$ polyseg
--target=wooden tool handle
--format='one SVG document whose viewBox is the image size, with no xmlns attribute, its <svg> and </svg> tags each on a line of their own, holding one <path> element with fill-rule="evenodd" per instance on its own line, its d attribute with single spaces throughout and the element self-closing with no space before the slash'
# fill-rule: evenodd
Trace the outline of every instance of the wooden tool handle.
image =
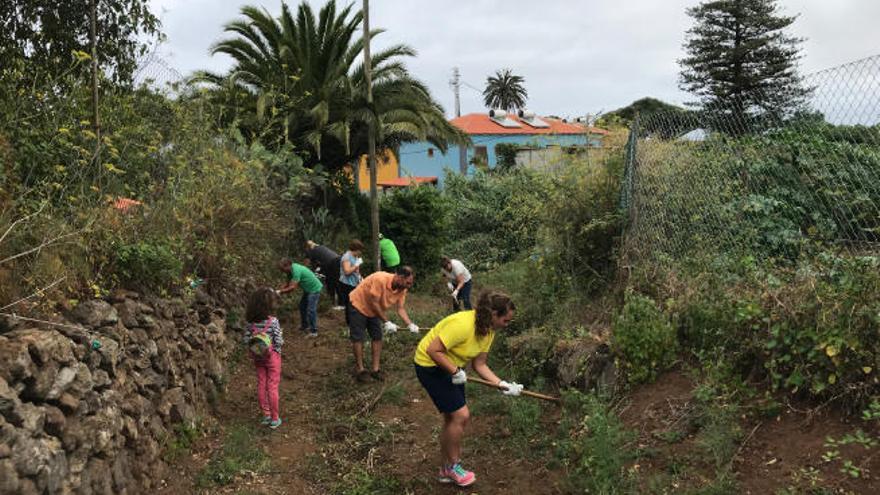
<svg viewBox="0 0 880 495">
<path fill-rule="evenodd" d="M 553 402 L 560 403 L 560 398 L 546 395 L 526 390 L 522 390 L 521 395 L 537 398 Z M 467 380 L 470 382 L 477 383 L 501 390 L 506 390 L 506 387 L 496 384 L 490 382 L 481 378 L 474 377 L 468 376 Z"/>
</svg>

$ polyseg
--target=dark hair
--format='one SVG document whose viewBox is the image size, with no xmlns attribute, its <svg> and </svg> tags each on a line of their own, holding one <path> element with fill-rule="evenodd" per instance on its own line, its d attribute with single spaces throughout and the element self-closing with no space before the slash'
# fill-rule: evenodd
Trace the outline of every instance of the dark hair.
<svg viewBox="0 0 880 495">
<path fill-rule="evenodd" d="M 441 259 L 441 267 L 445 268 L 447 265 L 451 263 L 451 259 L 450 258 L 446 256 L 442 256 Z"/>
<path fill-rule="evenodd" d="M 290 271 L 291 267 L 292 267 L 293 261 L 289 258 L 284 258 L 280 259 L 277 265 L 278 269 L 282 271 Z"/>
<path fill-rule="evenodd" d="M 353 239 L 349 244 L 349 250 L 352 251 L 362 251 L 364 247 L 363 242 L 357 239 Z"/>
<path fill-rule="evenodd" d="M 414 275 L 414 271 L 412 267 L 406 265 L 402 265 L 397 268 L 395 272 L 398 275 L 404 277 L 409 277 Z"/>
<path fill-rule="evenodd" d="M 272 314 L 276 306 L 277 296 L 272 288 L 266 287 L 262 287 L 255 290 L 249 297 L 245 316 L 247 321 L 251 323 L 259 322 L 267 320 Z"/>
<path fill-rule="evenodd" d="M 504 315 L 511 311 L 516 309 L 514 304 L 508 295 L 501 292 L 488 290 L 482 293 L 479 298 L 477 303 L 475 313 L 476 325 L 476 336 L 481 337 L 486 336 L 492 328 L 492 319 L 493 313 L 497 316 Z"/>
</svg>

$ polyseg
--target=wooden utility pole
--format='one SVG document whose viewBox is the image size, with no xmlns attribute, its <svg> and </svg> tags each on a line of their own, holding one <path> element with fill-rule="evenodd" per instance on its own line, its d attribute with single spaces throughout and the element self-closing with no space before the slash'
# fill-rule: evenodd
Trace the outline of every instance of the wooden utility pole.
<svg viewBox="0 0 880 495">
<path fill-rule="evenodd" d="M 93 131 L 97 137 L 98 146 L 100 146 L 100 127 L 98 103 L 98 70 L 96 32 L 97 31 L 96 20 L 96 0 L 90 0 L 90 37 L 91 59 L 92 98 L 93 122 Z"/>
<path fill-rule="evenodd" d="M 363 0 L 364 57 L 364 69 L 366 86 L 369 121 L 368 126 L 368 165 L 370 173 L 370 192 L 372 235 L 371 244 L 377 271 L 381 269 L 381 258 L 379 248 L 379 214 L 377 184 L 376 135 L 377 118 L 373 102 L 371 75 L 370 37 L 369 16 L 369 0 Z"/>
</svg>

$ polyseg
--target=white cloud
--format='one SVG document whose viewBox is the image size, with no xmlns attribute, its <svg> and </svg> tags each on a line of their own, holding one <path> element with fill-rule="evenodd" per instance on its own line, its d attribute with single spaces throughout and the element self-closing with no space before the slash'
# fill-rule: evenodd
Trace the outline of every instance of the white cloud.
<svg viewBox="0 0 880 495">
<path fill-rule="evenodd" d="M 574 115 L 620 107 L 647 95 L 679 103 L 689 98 L 677 88 L 678 65 L 685 31 L 691 24 L 685 8 L 699 4 L 698 0 L 628 0 L 624 1 L 502 0 L 441 1 L 435 0 L 372 0 L 370 24 L 388 31 L 376 39 L 376 48 L 402 42 L 413 46 L 420 55 L 407 63 L 414 74 L 425 81 L 450 114 L 453 109 L 453 96 L 448 84 L 453 66 L 459 66 L 464 80 L 480 89 L 488 75 L 507 66 L 525 77 L 530 108 L 542 114 Z M 880 53 L 880 35 L 874 26 L 880 17 L 880 3 L 873 0 L 783 0 L 780 5 L 786 15 L 800 14 L 791 33 L 805 38 L 802 71 L 811 72 L 874 54 Z M 222 26 L 237 17 L 242 4 L 263 5 L 273 14 L 280 12 L 280 1 L 180 0 L 152 0 L 153 9 L 161 15 L 168 42 L 160 51 L 172 65 L 185 74 L 199 69 L 224 70 L 231 62 L 227 57 L 209 55 L 210 45 L 223 37 Z M 484 111 L 479 93 L 466 88 L 462 92 L 462 112 Z M 318 9 L 325 1 L 310 1 Z M 298 2 L 292 1 L 288 3 L 294 10 Z"/>
</svg>

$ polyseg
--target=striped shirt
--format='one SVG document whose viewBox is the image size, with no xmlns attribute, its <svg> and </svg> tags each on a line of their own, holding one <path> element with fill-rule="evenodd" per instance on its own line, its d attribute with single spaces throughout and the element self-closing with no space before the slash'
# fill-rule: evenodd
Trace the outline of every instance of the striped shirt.
<svg viewBox="0 0 880 495">
<path fill-rule="evenodd" d="M 264 320 L 259 322 L 248 322 L 244 331 L 243 340 L 246 345 L 255 333 L 261 333 L 263 328 L 268 324 L 269 325 L 266 331 L 269 335 L 271 339 L 273 348 L 276 352 L 280 353 L 282 345 L 284 344 L 283 333 L 278 319 L 271 315 L 268 320 Z"/>
</svg>

